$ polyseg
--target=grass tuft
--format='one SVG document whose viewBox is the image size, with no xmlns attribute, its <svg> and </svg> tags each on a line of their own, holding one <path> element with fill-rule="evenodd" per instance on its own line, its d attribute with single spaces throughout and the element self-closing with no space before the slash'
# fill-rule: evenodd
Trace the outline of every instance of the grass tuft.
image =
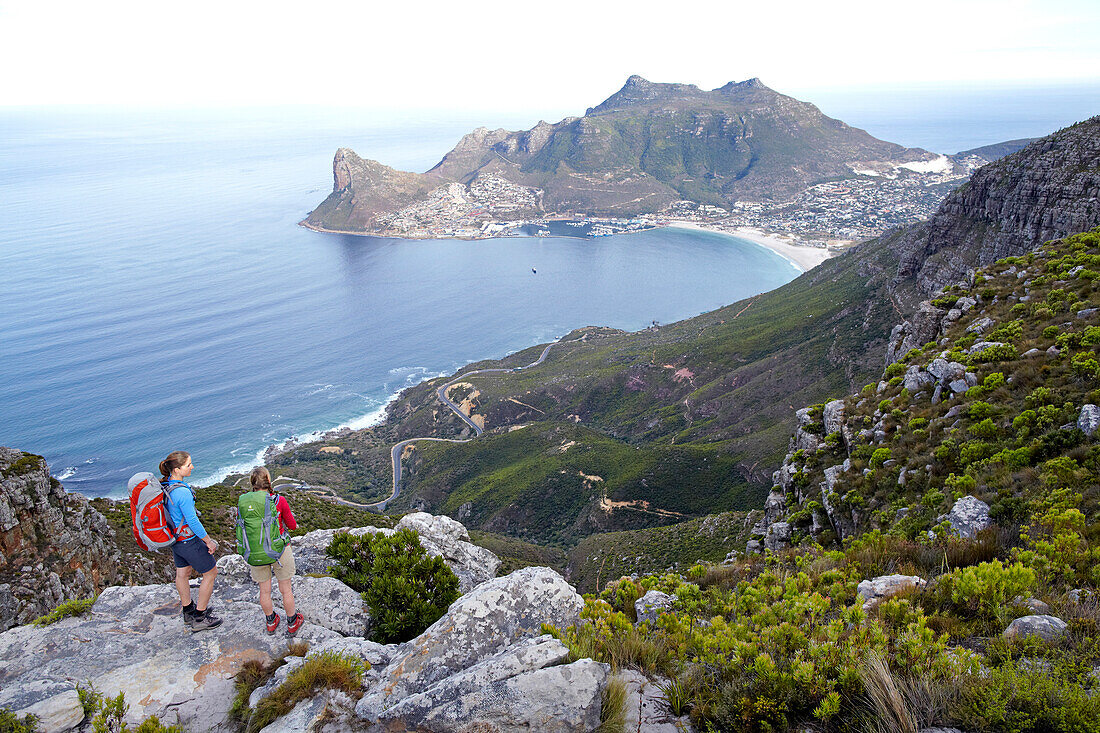
<svg viewBox="0 0 1100 733">
<path fill-rule="evenodd" d="M 601 693 L 601 701 L 600 726 L 595 729 L 595 733 L 626 733 L 626 688 L 624 682 L 617 678 L 611 678 L 606 684 Z"/>
<path fill-rule="evenodd" d="M 297 703 L 310 697 L 321 689 L 341 690 L 355 697 L 361 696 L 362 675 L 370 665 L 361 659 L 330 651 L 326 651 L 307 660 L 288 675 L 286 681 L 260 702 L 248 720 L 247 731 L 253 733 L 260 730 L 291 711 Z"/>
<path fill-rule="evenodd" d="M 49 613 L 37 618 L 32 621 L 34 625 L 39 627 L 51 625 L 59 621 L 64 618 L 71 616 L 82 615 L 92 608 L 96 600 L 96 597 L 87 599 L 66 601 L 58 606 Z"/>
</svg>

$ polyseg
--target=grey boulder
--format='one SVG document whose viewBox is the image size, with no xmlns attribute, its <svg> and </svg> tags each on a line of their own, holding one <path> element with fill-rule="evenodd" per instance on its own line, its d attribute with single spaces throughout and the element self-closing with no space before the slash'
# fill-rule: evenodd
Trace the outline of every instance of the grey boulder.
<svg viewBox="0 0 1100 733">
<path fill-rule="evenodd" d="M 1100 425 L 1100 407 L 1093 404 L 1086 404 L 1082 406 L 1077 422 L 1077 427 L 1090 437 L 1094 435 Z"/>
<path fill-rule="evenodd" d="M 634 604 L 637 623 L 655 623 L 662 614 L 672 610 L 674 599 L 671 595 L 655 590 L 650 590 L 643 596 L 637 599 Z"/>
<path fill-rule="evenodd" d="M 952 532 L 961 537 L 969 539 L 975 538 L 978 532 L 991 526 L 990 511 L 988 504 L 973 496 L 968 495 L 961 498 L 955 503 L 949 513 L 938 518 L 938 522 L 946 521 L 950 522 Z"/>
<path fill-rule="evenodd" d="M 576 624 L 584 601 L 559 574 L 548 568 L 529 567 L 518 570 L 507 576 L 490 580 L 456 601 L 445 614 L 417 638 L 407 643 L 379 674 L 380 680 L 357 704 L 356 711 L 359 718 L 372 722 L 378 721 L 382 713 L 407 697 L 419 693 L 519 641 L 540 634 L 543 622 L 562 628 Z"/>
<path fill-rule="evenodd" d="M 1053 641 L 1063 636 L 1068 625 L 1066 622 L 1054 616 L 1048 615 L 1030 615 L 1015 619 L 1002 634 L 1008 638 L 1018 638 L 1037 637 L 1047 641 Z"/>
<path fill-rule="evenodd" d="M 926 585 L 926 581 L 918 576 L 911 576 L 895 574 L 893 575 L 879 576 L 869 580 L 862 580 L 857 587 L 857 593 L 864 601 L 863 606 L 864 610 L 869 610 L 885 600 L 913 588 L 920 588 Z"/>
</svg>

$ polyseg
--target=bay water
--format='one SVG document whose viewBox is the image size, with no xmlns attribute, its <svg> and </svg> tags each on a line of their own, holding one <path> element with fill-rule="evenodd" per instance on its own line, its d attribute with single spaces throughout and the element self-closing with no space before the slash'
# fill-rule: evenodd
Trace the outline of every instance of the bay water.
<svg viewBox="0 0 1100 733">
<path fill-rule="evenodd" d="M 412 241 L 311 232 L 296 224 L 331 191 L 331 155 L 341 145 L 404 170 L 427 170 L 466 132 L 481 123 L 524 129 L 535 122 L 525 116 L 388 115 L 345 109 L 170 110 L 38 108 L 0 110 L 0 444 L 42 454 L 68 490 L 121 497 L 130 474 L 154 467 L 172 449 L 192 452 L 199 485 L 255 464 L 266 446 L 342 426 L 370 425 L 397 391 L 434 375 L 451 373 L 468 363 L 550 341 L 582 325 L 605 325 L 631 330 L 687 317 L 781 285 L 799 274 L 789 262 L 748 241 L 704 232 L 664 229 L 592 240 L 552 236 L 474 241 Z M 1076 108 L 1047 108 L 1048 119 L 1009 124 L 1014 97 L 1003 105 L 987 104 L 988 126 L 942 114 L 938 129 L 916 119 L 911 128 L 890 127 L 899 142 L 938 149 L 928 141 L 966 147 L 1050 131 L 1075 119 Z"/>
</svg>

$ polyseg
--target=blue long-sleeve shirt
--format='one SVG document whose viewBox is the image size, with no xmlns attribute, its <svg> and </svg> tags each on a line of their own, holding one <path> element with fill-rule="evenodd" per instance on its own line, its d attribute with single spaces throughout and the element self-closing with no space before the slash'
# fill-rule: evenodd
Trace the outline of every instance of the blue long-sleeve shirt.
<svg viewBox="0 0 1100 733">
<path fill-rule="evenodd" d="M 180 529 L 185 525 L 199 539 L 205 538 L 207 533 L 200 521 L 195 506 L 193 490 L 189 484 L 178 480 L 170 480 L 167 485 L 170 500 L 168 504 L 169 514 L 174 525 L 177 529 L 177 539 L 185 540 L 190 538 L 184 530 L 181 536 Z"/>
</svg>

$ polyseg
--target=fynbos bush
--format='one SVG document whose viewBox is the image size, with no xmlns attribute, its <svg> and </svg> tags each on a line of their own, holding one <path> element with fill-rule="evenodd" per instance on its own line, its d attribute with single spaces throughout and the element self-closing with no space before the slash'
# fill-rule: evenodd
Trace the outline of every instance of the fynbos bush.
<svg viewBox="0 0 1100 733">
<path fill-rule="evenodd" d="M 335 577 L 363 594 L 373 617 L 372 638 L 382 643 L 394 643 L 412 639 L 441 617 L 451 603 L 459 597 L 457 578 L 441 558 L 428 556 L 414 530 L 403 529 L 388 537 L 379 533 L 359 537 L 346 533 L 337 533 L 326 551 L 336 562 L 329 569 Z"/>
</svg>

